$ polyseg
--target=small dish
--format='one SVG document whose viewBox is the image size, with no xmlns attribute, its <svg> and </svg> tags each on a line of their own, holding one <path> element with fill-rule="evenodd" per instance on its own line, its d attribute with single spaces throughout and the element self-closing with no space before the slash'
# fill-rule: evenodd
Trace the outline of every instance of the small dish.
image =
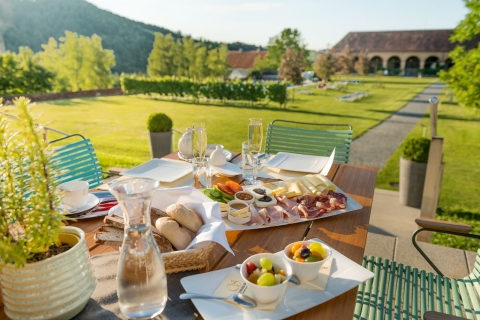
<svg viewBox="0 0 480 320">
<path fill-rule="evenodd" d="M 253 297 L 257 302 L 267 304 L 272 302 L 278 299 L 281 294 L 285 292 L 285 288 L 290 280 L 292 272 L 291 266 L 283 259 L 277 255 L 269 253 L 261 253 L 252 256 L 246 259 L 242 264 L 240 271 L 241 276 L 243 280 L 247 286 Z M 286 278 L 286 280 L 279 284 L 271 286 L 261 286 L 253 283 L 246 279 L 248 278 L 247 268 L 246 266 L 248 262 L 254 263 L 257 267 L 260 266 L 260 258 L 268 258 L 272 263 L 274 270 L 284 270 Z"/>
<path fill-rule="evenodd" d="M 100 201 L 100 199 L 93 194 L 89 193 L 87 197 L 87 202 L 85 206 L 79 208 L 73 209 L 68 209 L 63 205 L 61 203 L 60 208 L 61 208 L 68 211 L 67 215 L 78 214 L 84 212 L 86 212 L 92 209 L 98 205 Z"/>
<path fill-rule="evenodd" d="M 225 176 L 230 177 L 242 174 L 242 169 L 236 165 L 229 162 L 226 162 L 226 164 L 222 166 L 213 166 L 212 164 L 212 168 L 220 174 Z"/>
<path fill-rule="evenodd" d="M 229 209 L 230 209 L 228 213 L 228 219 L 233 223 L 242 225 L 250 221 L 251 217 L 251 213 L 249 211 L 248 205 L 246 202 L 239 200 L 233 200 L 229 202 L 228 203 Z"/>
<path fill-rule="evenodd" d="M 297 241 L 286 246 L 283 252 L 284 257 L 288 262 L 291 266 L 294 274 L 302 281 L 311 281 L 317 277 L 321 267 L 327 260 L 331 258 L 332 254 L 332 249 L 328 246 L 323 243 L 320 244 L 323 248 L 322 256 L 325 251 L 327 253 L 322 260 L 315 262 L 299 262 L 295 261 L 290 258 L 291 254 L 291 250 L 292 246 L 296 243 L 300 243 L 306 245 L 308 248 L 310 244 L 319 242 L 311 240 L 307 241 Z"/>
<path fill-rule="evenodd" d="M 236 192 L 234 196 L 236 200 L 238 200 L 246 202 L 247 204 L 251 204 L 254 202 L 255 198 L 255 197 L 250 191 L 246 190 L 242 191 Z"/>
</svg>

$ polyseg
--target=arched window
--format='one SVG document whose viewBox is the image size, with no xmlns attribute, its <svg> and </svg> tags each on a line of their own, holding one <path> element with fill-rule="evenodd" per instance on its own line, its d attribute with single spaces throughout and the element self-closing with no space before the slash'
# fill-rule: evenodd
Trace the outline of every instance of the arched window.
<svg viewBox="0 0 480 320">
<path fill-rule="evenodd" d="M 419 71 L 420 65 L 420 61 L 417 57 L 413 56 L 411 57 L 410 57 L 406 60 L 405 75 L 406 76 L 417 76 Z"/>
<path fill-rule="evenodd" d="M 439 66 L 439 59 L 437 57 L 433 56 L 427 58 L 425 62 L 424 68 L 427 69 L 437 69 Z"/>
<path fill-rule="evenodd" d="M 400 69 L 401 65 L 401 61 L 399 57 L 395 56 L 391 57 L 390 57 L 387 62 L 387 69 Z"/>
<path fill-rule="evenodd" d="M 383 67 L 383 62 L 382 58 L 378 56 L 374 56 L 370 61 L 369 64 L 370 68 L 370 72 L 375 73 Z"/>
</svg>

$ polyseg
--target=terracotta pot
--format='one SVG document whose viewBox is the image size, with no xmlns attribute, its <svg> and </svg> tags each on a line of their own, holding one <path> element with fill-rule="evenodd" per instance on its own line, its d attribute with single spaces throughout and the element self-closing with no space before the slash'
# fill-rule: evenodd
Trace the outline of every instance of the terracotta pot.
<svg viewBox="0 0 480 320">
<path fill-rule="evenodd" d="M 80 312 L 86 305 L 96 286 L 96 282 L 90 262 L 90 256 L 84 233 L 81 229 L 74 227 L 62 227 L 62 234 L 58 237 L 63 241 L 74 245 L 71 249 L 58 255 L 38 262 L 26 264 L 23 268 L 16 269 L 11 266 L 4 266 L 0 273 L 0 277 L 2 284 L 2 293 L 5 313 L 12 319 L 70 319 Z"/>
<path fill-rule="evenodd" d="M 149 139 L 151 154 L 152 158 L 160 158 L 171 153 L 172 137 L 172 130 L 167 132 L 149 132 Z"/>
<path fill-rule="evenodd" d="M 401 204 L 406 205 L 411 207 L 420 208 L 422 202 L 425 179 L 427 167 L 427 163 L 422 163 L 410 161 L 400 157 L 400 169 L 399 200 Z"/>
</svg>

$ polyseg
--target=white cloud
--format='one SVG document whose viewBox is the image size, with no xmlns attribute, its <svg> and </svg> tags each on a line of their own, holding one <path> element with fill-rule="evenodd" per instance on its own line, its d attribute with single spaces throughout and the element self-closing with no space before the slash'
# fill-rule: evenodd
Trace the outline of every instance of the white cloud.
<svg viewBox="0 0 480 320">
<path fill-rule="evenodd" d="M 230 12 L 242 12 L 263 11 L 284 6 L 284 4 L 280 3 L 259 2 L 257 3 L 243 3 L 236 5 L 220 5 L 210 6 L 209 9 L 214 12 L 223 12 L 221 13 Z"/>
</svg>

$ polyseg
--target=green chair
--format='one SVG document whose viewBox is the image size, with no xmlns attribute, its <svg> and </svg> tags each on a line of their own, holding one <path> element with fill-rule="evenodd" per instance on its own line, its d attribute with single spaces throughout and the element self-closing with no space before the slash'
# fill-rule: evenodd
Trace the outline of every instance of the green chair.
<svg viewBox="0 0 480 320">
<path fill-rule="evenodd" d="M 287 152 L 301 154 L 323 156 L 329 156 L 334 148 L 336 148 L 334 160 L 341 163 L 348 163 L 349 159 L 353 132 L 351 125 L 345 124 L 325 124 L 301 122 L 277 119 L 273 121 L 268 125 L 266 138 L 265 149 L 266 154 L 274 154 L 280 152 Z"/>
<path fill-rule="evenodd" d="M 468 319 L 480 319 L 480 305 L 479 301 L 480 291 L 480 249 L 478 250 L 473 272 L 463 278 L 455 279 L 442 275 L 438 269 L 419 247 L 416 243 L 416 235 L 423 231 L 430 231 L 439 232 L 479 239 L 479 235 L 470 234 L 472 228 L 464 224 L 421 218 L 415 220 L 420 228 L 412 235 L 412 241 L 419 251 L 439 274 L 436 274 L 377 257 L 365 256 L 363 260 L 363 266 L 375 274 L 374 278 L 360 285 L 358 290 L 354 315 L 353 319 L 423 319 L 456 319 L 460 317 Z"/>
<path fill-rule="evenodd" d="M 89 187 L 91 189 L 103 184 L 103 173 L 110 174 L 106 172 L 102 172 L 98 159 L 90 139 L 88 139 L 79 134 L 73 134 L 49 142 L 54 148 L 54 152 L 52 159 L 55 167 L 60 173 L 57 179 L 58 184 L 74 180 L 83 180 L 89 182 Z M 68 142 L 67 145 L 63 143 Z M 58 147 L 54 146 L 58 144 Z"/>
</svg>

